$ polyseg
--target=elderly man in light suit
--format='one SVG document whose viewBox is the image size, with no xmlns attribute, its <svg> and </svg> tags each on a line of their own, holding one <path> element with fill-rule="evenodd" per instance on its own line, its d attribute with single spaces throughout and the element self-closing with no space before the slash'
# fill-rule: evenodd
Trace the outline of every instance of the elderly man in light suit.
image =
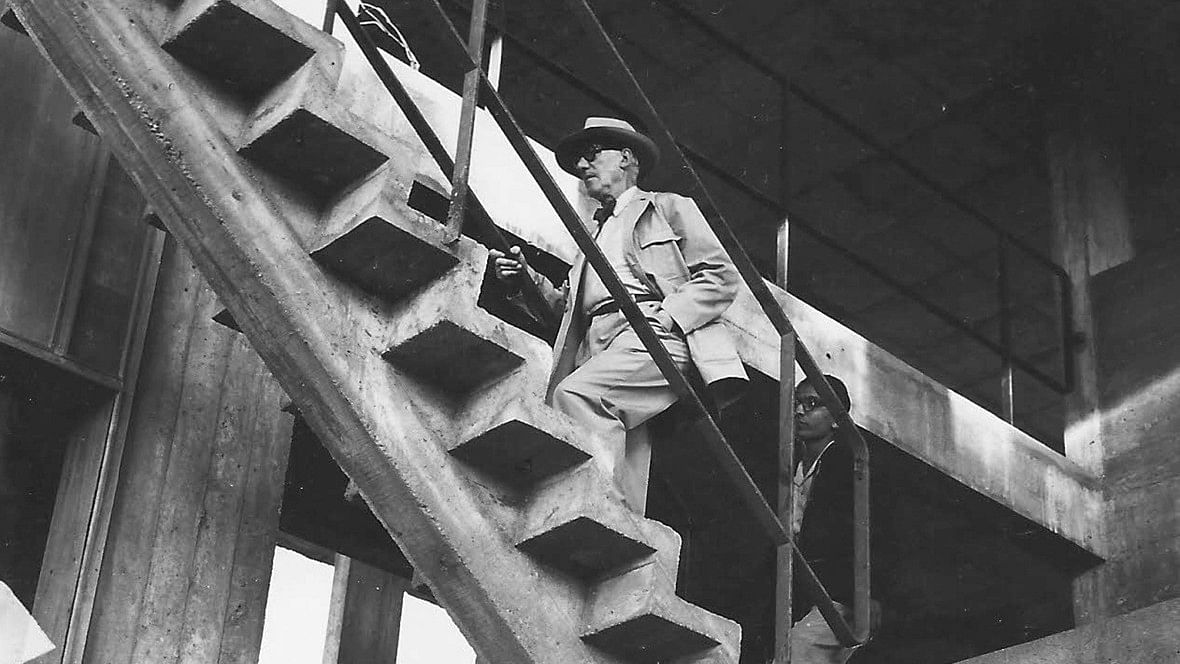
<svg viewBox="0 0 1180 664">
<path fill-rule="evenodd" d="M 741 279 L 693 200 L 673 193 L 647 192 L 636 187 L 639 178 L 649 173 L 660 157 L 655 143 L 622 120 L 589 117 L 583 129 L 563 139 L 555 149 L 558 165 L 581 180 L 588 195 L 601 204 L 586 225 L 629 293 L 634 298 L 681 371 L 694 367 L 707 385 L 727 384 L 724 393 L 733 394 L 733 384 L 747 379 L 733 342 L 718 319 L 734 300 Z M 517 246 L 508 254 L 492 250 L 496 275 L 507 284 L 526 277 L 537 283 L 550 305 L 563 313 L 548 392 L 552 405 L 599 435 L 611 451 L 615 477 L 632 507 L 641 513 L 644 509 L 650 449 L 644 423 L 673 404 L 678 398 L 584 256 L 577 257 L 566 281 L 558 289 L 526 265 Z"/>
</svg>

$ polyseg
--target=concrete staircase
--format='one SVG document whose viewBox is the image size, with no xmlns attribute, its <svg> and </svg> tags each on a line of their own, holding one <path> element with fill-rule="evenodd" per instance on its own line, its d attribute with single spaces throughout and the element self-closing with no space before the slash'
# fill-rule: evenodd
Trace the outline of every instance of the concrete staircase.
<svg viewBox="0 0 1180 664">
<path fill-rule="evenodd" d="M 406 205 L 415 174 L 407 136 L 394 137 L 341 106 L 334 95 L 345 55 L 341 44 L 266 0 L 91 1 L 84 10 L 65 0 L 12 0 L 11 7 L 79 100 L 83 111 L 133 175 L 174 238 L 182 243 L 283 387 L 486 662 L 738 662 L 740 627 L 679 598 L 675 592 L 681 538 L 668 527 L 634 514 L 612 482 L 613 453 L 542 402 L 551 353 L 544 343 L 493 317 L 477 306 L 487 251 L 466 238 L 446 245 L 440 224 Z"/>
</svg>

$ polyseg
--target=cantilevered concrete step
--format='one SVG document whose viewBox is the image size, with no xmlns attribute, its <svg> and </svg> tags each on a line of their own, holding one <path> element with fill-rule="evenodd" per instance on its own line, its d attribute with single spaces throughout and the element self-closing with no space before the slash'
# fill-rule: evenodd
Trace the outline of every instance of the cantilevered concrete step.
<svg viewBox="0 0 1180 664">
<path fill-rule="evenodd" d="M 620 573 L 650 559 L 661 551 L 659 538 L 651 536 L 656 524 L 644 519 L 626 506 L 610 475 L 600 466 L 601 458 L 571 473 L 539 487 L 524 505 L 517 548 L 549 567 L 585 580 L 592 580 Z M 663 551 L 674 571 L 679 553 L 679 541 L 677 537 L 674 542 L 665 539 Z"/>
<path fill-rule="evenodd" d="M 10 8 L 5 7 L 0 15 L 0 23 L 7 27 L 20 33 L 27 35 L 28 33 L 15 14 Z"/>
<path fill-rule="evenodd" d="M 586 581 L 591 588 L 581 636 L 586 642 L 630 662 L 665 662 L 709 652 L 716 662 L 737 662 L 736 648 L 741 636 L 739 626 L 684 601 L 675 594 L 681 540 L 669 527 L 638 515 L 625 505 L 606 470 L 590 462 L 569 474 L 560 476 L 540 487 L 524 509 L 523 534 L 517 547 L 545 565 Z"/>
<path fill-rule="evenodd" d="M 292 192 L 306 195 L 313 204 L 322 208 L 350 187 L 359 183 L 388 160 L 388 154 L 378 146 L 391 142 L 372 125 L 331 101 L 330 89 L 313 89 L 290 95 L 265 108 L 250 121 L 238 141 L 240 154 L 263 170 L 287 183 Z M 318 88 L 321 83 L 310 77 L 308 85 Z"/>
<path fill-rule="evenodd" d="M 669 528 L 635 514 L 618 491 L 605 447 L 539 404 L 552 353 L 544 344 L 477 308 L 488 252 L 466 239 L 447 245 L 437 224 L 406 207 L 404 177 L 389 156 L 421 156 L 421 147 L 401 145 L 335 103 L 335 80 L 316 63 L 335 47 L 284 22 L 296 20 L 264 0 L 191 0 L 178 5 L 162 53 L 159 35 L 126 18 L 159 5 L 124 0 L 91 0 L 86 11 L 75 10 L 66 0 L 46 0 L 39 7 L 25 1 L 33 30 L 74 88 L 93 91 L 77 97 L 150 194 L 200 268 L 234 312 L 249 312 L 251 341 L 386 525 L 491 662 L 574 662 L 735 661 L 738 627 L 681 601 L 673 591 L 681 541 Z M 236 49 L 254 36 L 282 52 L 279 61 L 251 70 L 241 58 L 202 62 L 202 53 L 220 40 Z M 511 501 L 478 475 L 517 485 Z M 384 271 L 412 275 L 398 282 L 382 282 Z M 226 97 L 252 97 L 256 104 L 227 103 Z M 182 75 L 177 60 L 200 76 Z"/>
<path fill-rule="evenodd" d="M 308 242 L 311 255 L 323 266 L 352 284 L 387 301 L 397 301 L 437 279 L 459 264 L 459 259 L 452 247 L 446 244 L 442 227 L 436 222 L 410 209 L 408 198 L 414 174 L 405 170 L 396 162 L 387 162 L 334 204 Z"/>
<path fill-rule="evenodd" d="M 594 588 L 588 605 L 583 640 L 626 661 L 641 663 L 669 662 L 681 660 L 737 664 L 738 656 L 735 646 L 740 640 L 740 628 L 733 622 L 688 603 L 674 594 L 675 570 L 665 569 L 662 561 L 657 558 L 624 574 L 603 581 Z"/>
<path fill-rule="evenodd" d="M 580 465 L 592 457 L 592 451 L 587 450 L 572 422 L 541 403 L 529 400 L 518 400 L 473 423 L 462 432 L 448 451 L 457 459 L 517 491 L 523 491 L 546 479 Z"/>
<path fill-rule="evenodd" d="M 163 40 L 163 48 L 181 62 L 232 94 L 248 101 L 256 101 L 318 55 L 320 69 L 334 84 L 342 63 L 343 47 L 339 42 L 277 7 L 274 3 L 255 0 L 189 0 L 178 10 L 171 33 Z"/>
<path fill-rule="evenodd" d="M 529 359 L 531 366 L 525 369 L 530 381 L 543 385 L 543 369 L 548 353 L 536 340 L 482 310 L 477 303 L 486 265 L 486 250 L 466 240 L 455 244 L 456 258 L 463 260 L 451 270 L 399 304 L 391 314 L 390 336 L 382 356 L 399 371 L 460 401 L 475 397 L 481 404 L 467 409 L 486 414 L 501 411 L 511 402 L 516 401 L 522 380 L 518 377 L 513 386 L 501 386 L 497 381 L 521 369 Z M 414 225 L 431 223 L 403 219 L 402 223 Z M 540 394 L 535 384 L 531 392 Z"/>
</svg>

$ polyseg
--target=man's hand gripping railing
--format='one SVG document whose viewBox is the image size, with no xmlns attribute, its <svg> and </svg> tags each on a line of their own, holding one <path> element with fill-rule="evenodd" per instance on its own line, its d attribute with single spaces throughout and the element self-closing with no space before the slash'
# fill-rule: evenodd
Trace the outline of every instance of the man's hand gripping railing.
<svg viewBox="0 0 1180 664">
<path fill-rule="evenodd" d="M 394 73 L 366 31 L 362 28 L 358 19 L 344 0 L 335 0 L 334 9 L 389 92 L 443 173 L 453 184 L 456 177 L 455 163 L 439 138 L 405 88 Z M 506 252 L 510 249 L 510 244 L 492 220 L 474 192 L 468 190 L 466 208 L 488 234 L 496 248 Z M 539 322 L 551 329 L 556 330 L 558 320 L 535 284 L 522 284 L 522 295 L 526 305 Z M 459 42 L 465 56 L 470 59 L 464 46 Z"/>
<path fill-rule="evenodd" d="M 697 412 L 696 423 L 717 460 L 738 491 L 741 498 L 771 538 L 780 545 L 791 541 L 787 531 L 749 476 L 697 394 L 672 360 L 636 303 L 631 298 L 575 211 L 543 164 L 496 90 L 481 70 L 480 79 L 488 109 L 586 257 L 587 261 L 599 276 L 676 394 Z M 448 178 L 453 171 L 453 164 L 432 130 L 373 44 L 357 25 L 355 17 L 343 2 L 338 2 L 337 11 L 381 78 Z M 709 219 L 709 223 L 780 334 L 793 331 L 789 321 L 762 281 L 761 277 L 725 222 Z M 842 429 L 853 432 L 867 460 L 867 448 L 847 413 L 843 410 L 805 347 L 796 341 L 800 364 L 827 405 L 837 404 L 832 410 Z M 860 642 L 839 615 L 827 594 L 796 548 L 795 553 L 805 567 L 804 580 L 841 642 L 852 646 Z M 466 45 L 438 0 L 425 0 L 433 9 L 432 15 L 447 36 L 440 43 L 452 51 L 455 58 L 469 67 L 475 66 Z M 574 2 L 579 14 L 593 23 L 621 63 L 621 58 L 587 4 Z M 869 602 L 856 601 L 857 632 L 867 635 Z M 867 564 L 862 575 L 858 568 L 857 579 L 867 581 Z M 656 114 L 657 124 L 668 135 L 667 128 Z M 623 62 L 623 67 L 634 85 L 639 86 Z M 654 108 L 639 89 L 640 94 L 654 115 Z M 714 211 L 717 207 L 705 191 L 708 204 Z M 868 516 L 866 508 L 863 515 L 866 528 Z M 676 153 L 684 160 L 684 154 L 677 148 Z M 696 179 L 696 174 L 689 163 L 688 168 Z M 863 474 L 867 480 L 867 462 Z"/>
<path fill-rule="evenodd" d="M 659 129 L 664 141 L 684 165 L 714 215 L 705 214 L 706 219 L 730 256 L 745 282 L 781 337 L 789 335 L 794 339 L 795 359 L 839 425 L 839 441 L 850 448 L 854 459 L 854 527 L 855 635 L 845 622 L 798 550 L 793 548 L 804 569 L 804 581 L 839 640 L 848 647 L 866 641 L 870 633 L 869 500 L 869 482 L 868 447 L 860 431 L 836 396 L 804 343 L 800 340 L 780 303 L 776 300 L 751 259 L 733 233 L 692 164 L 683 151 L 586 0 L 566 0 L 588 33 L 595 35 L 606 56 L 615 63 L 644 109 L 652 127 Z"/>
</svg>

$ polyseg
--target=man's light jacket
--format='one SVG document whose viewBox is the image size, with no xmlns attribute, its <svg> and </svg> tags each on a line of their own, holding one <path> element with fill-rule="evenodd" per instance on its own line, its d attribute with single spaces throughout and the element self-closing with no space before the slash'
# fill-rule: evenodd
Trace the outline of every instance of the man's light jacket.
<svg viewBox="0 0 1180 664">
<path fill-rule="evenodd" d="M 693 200 L 678 194 L 637 190 L 624 209 L 617 210 L 609 223 L 621 223 L 632 228 L 630 245 L 626 250 L 625 261 L 636 277 L 662 298 L 662 308 L 684 332 L 692 361 L 705 383 L 712 385 L 722 381 L 747 380 L 746 374 L 733 341 L 719 319 L 735 298 L 741 281 L 739 274 Z M 553 287 L 547 280 L 537 277 L 537 282 L 550 305 L 564 312 L 554 348 L 554 361 L 548 393 L 575 368 L 576 355 L 589 321 L 579 306 L 584 270 L 589 270 L 584 255 L 578 255 L 561 290 Z"/>
</svg>

